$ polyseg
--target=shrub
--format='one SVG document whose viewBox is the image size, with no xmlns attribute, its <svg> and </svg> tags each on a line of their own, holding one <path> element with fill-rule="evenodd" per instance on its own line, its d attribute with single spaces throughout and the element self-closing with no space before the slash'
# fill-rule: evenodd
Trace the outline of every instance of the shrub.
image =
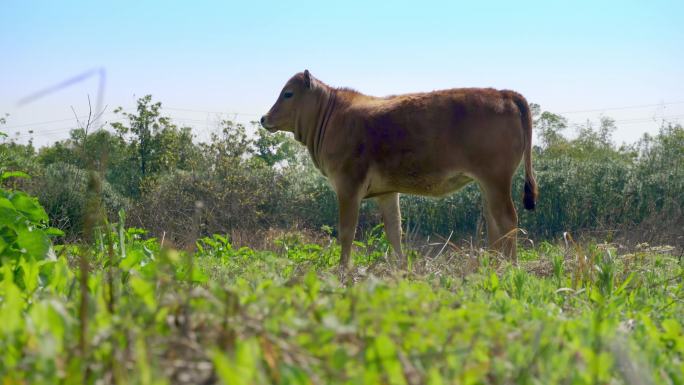
<svg viewBox="0 0 684 385">
<path fill-rule="evenodd" d="M 5 258 L 16 260 L 22 257 L 32 260 L 38 260 L 46 258 L 51 249 L 50 237 L 62 235 L 61 231 L 48 227 L 48 215 L 35 198 L 21 191 L 0 189 L 0 266 Z M 19 173 L 5 173 L 0 177 L 4 180 L 11 176 L 19 176 Z"/>
<path fill-rule="evenodd" d="M 73 165 L 62 163 L 54 163 L 45 167 L 43 174 L 39 177 L 34 179 L 31 189 L 45 208 L 54 226 L 65 232 L 71 237 L 77 237 L 81 235 L 83 230 L 83 221 L 87 196 L 86 191 L 88 180 L 88 175 L 86 171 Z M 121 209 L 126 209 L 130 204 L 128 200 L 117 193 L 107 181 L 101 181 L 101 194 L 103 205 L 106 209 L 111 218 Z"/>
</svg>

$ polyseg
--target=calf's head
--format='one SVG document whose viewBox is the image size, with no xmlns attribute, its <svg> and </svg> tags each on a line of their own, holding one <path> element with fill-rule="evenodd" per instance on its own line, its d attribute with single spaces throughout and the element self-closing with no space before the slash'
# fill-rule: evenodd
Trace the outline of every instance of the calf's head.
<svg viewBox="0 0 684 385">
<path fill-rule="evenodd" d="M 268 112 L 260 120 L 262 126 L 270 132 L 283 131 L 295 132 L 295 128 L 299 125 L 309 126 L 307 124 L 315 118 L 318 96 L 316 80 L 311 76 L 310 71 L 306 70 L 297 74 L 290 78 L 281 91 L 275 103 Z"/>
</svg>

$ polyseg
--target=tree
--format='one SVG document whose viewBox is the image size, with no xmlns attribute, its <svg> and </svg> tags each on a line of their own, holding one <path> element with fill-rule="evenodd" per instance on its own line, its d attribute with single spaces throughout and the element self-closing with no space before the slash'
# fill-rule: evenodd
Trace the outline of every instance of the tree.
<svg viewBox="0 0 684 385">
<path fill-rule="evenodd" d="M 567 128 L 568 123 L 566 117 L 546 111 L 544 111 L 534 121 L 535 129 L 538 132 L 543 145 L 547 149 L 566 142 L 566 140 L 561 133 Z"/>
<path fill-rule="evenodd" d="M 270 167 L 285 161 L 291 164 L 296 161 L 297 151 L 297 145 L 292 138 L 283 133 L 270 133 L 266 130 L 262 128 L 257 128 L 257 139 L 253 142 L 256 149 L 255 155 L 266 163 Z M 256 121 L 251 123 L 256 125 Z"/>
<path fill-rule="evenodd" d="M 253 147 L 255 142 L 248 137 L 244 125 L 227 120 L 221 120 L 218 125 L 219 133 L 212 132 L 209 144 L 202 144 L 204 156 L 213 164 L 218 164 L 227 159 L 240 163 L 241 161 L 254 155 Z"/>
<path fill-rule="evenodd" d="M 172 123 L 169 117 L 161 116 L 161 102 L 153 103 L 151 95 L 147 95 L 137 100 L 137 113 L 124 112 L 122 106 L 113 111 L 122 115 L 129 120 L 128 126 L 120 122 L 116 122 L 111 124 L 122 141 L 128 144 L 131 153 L 137 165 L 137 180 L 138 184 L 148 177 L 158 173 L 178 169 L 186 170 L 191 169 L 194 163 L 199 156 L 199 151 L 196 145 L 192 142 L 193 137 L 190 127 L 178 127 Z M 136 190 L 132 195 L 138 195 Z"/>
<path fill-rule="evenodd" d="M 608 117 L 602 116 L 600 120 L 600 127 L 595 131 L 590 121 L 584 126 L 578 127 L 579 134 L 576 142 L 586 147 L 602 149 L 606 149 L 613 146 L 612 139 L 612 134 L 616 129 L 615 120 Z"/>
<path fill-rule="evenodd" d="M 147 95 L 137 100 L 137 110 L 138 114 L 124 112 L 122 107 L 115 108 L 114 113 L 119 113 L 129 120 L 130 127 L 124 126 L 123 123 L 117 122 L 111 124 L 112 126 L 123 139 L 129 132 L 132 136 L 131 143 L 137 150 L 141 176 L 144 178 L 148 171 L 148 163 L 150 159 L 152 150 L 151 141 L 153 133 L 157 131 L 161 128 L 170 125 L 169 119 L 161 116 L 160 112 L 161 106 L 161 101 L 153 104 L 151 95 Z"/>
<path fill-rule="evenodd" d="M 31 175 L 38 175 L 39 168 L 35 158 L 35 150 L 31 138 L 26 145 L 18 143 L 14 140 L 7 140 L 8 135 L 4 132 L 0 131 L 0 173 L 7 171 L 19 171 L 27 173 Z M 6 114 L 0 117 L 0 126 L 6 125 L 6 118 L 10 114 Z M 33 130 L 28 132 L 32 134 Z"/>
</svg>

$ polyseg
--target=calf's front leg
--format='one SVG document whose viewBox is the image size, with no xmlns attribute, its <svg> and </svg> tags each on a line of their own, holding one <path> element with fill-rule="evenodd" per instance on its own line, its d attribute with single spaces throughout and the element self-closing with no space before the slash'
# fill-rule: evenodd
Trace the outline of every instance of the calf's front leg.
<svg viewBox="0 0 684 385">
<path fill-rule="evenodd" d="M 341 253 L 340 264 L 341 268 L 345 270 L 350 267 L 350 261 L 351 249 L 354 238 L 358 220 L 360 203 L 361 199 L 357 193 L 343 192 L 338 191 L 339 219 L 339 242 L 341 246 Z"/>
</svg>

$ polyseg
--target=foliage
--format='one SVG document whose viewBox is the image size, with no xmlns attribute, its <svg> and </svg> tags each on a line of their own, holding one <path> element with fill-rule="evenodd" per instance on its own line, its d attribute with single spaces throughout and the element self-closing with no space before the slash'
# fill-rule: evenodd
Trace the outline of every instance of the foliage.
<svg viewBox="0 0 684 385">
<path fill-rule="evenodd" d="M 190 129 L 177 127 L 161 113 L 161 105 L 147 96 L 140 99 L 135 113 L 120 112 L 129 123 L 114 123 L 115 132 L 74 130 L 69 139 L 39 150 L 2 138 L 0 149 L 0 382 L 4 384 L 187 383 L 272 384 L 541 384 L 684 383 L 684 265 L 671 248 L 637 247 L 633 253 L 618 255 L 614 244 L 575 244 L 567 233 L 561 246 L 548 241 L 564 232 L 649 228 L 651 238 L 669 232 L 681 238 L 684 198 L 684 128 L 666 123 L 656 137 L 645 136 L 638 144 L 617 147 L 610 138 L 616 123 L 605 117 L 599 126 L 581 125 L 575 138 L 566 138 L 567 120 L 533 105 L 535 128 L 541 139 L 534 162 L 541 193 L 535 213 L 520 212 L 520 224 L 533 239 L 542 239 L 535 248 L 519 249 L 520 265 L 512 266 L 476 248 L 483 229 L 479 188 L 473 183 L 457 194 L 439 200 L 408 196 L 400 198 L 408 234 L 452 234 L 471 243 L 467 253 L 443 246 L 435 256 L 410 251 L 411 273 L 397 272 L 387 263 L 389 248 L 372 201 L 362 205 L 360 237 L 352 257 L 357 268 L 342 277 L 337 269 L 340 248 L 335 241 L 336 197 L 305 152 L 291 137 L 257 129 L 252 136 L 242 124 L 222 120 L 208 143 L 195 143 Z M 237 246 L 256 243 L 259 231 L 274 229 L 311 229 L 324 235 L 310 243 L 302 232 L 288 231 L 272 240 L 273 251 Z M 51 240 L 64 234 L 48 223 L 67 231 L 67 239 L 82 238 L 91 241 L 52 246 Z M 151 231 L 126 227 L 124 209 L 128 209 L 130 222 Z M 522 191 L 522 175 L 513 180 L 516 193 Z M 185 252 L 168 248 L 182 243 Z M 246 234 L 239 243 L 235 234 Z"/>
<path fill-rule="evenodd" d="M 422 261 L 431 266 L 406 277 L 393 274 L 372 252 L 387 245 L 380 232 L 373 232 L 354 256 L 358 269 L 353 272 L 353 281 L 341 282 L 330 266 L 336 265 L 337 245 L 304 244 L 295 235 L 282 239 L 280 253 L 234 247 L 227 237 L 216 235 L 198 240 L 195 255 L 160 248 L 156 239 L 144 239 L 144 230 L 125 228 L 122 214 L 119 223 L 99 228 L 94 245 L 61 246 L 58 258 L 47 262 L 25 257 L 6 260 L 0 271 L 0 379 L 5 383 L 71 383 L 94 384 L 104 378 L 113 383 L 167 384 L 172 383 L 347 384 L 368 383 L 411 384 L 595 383 L 660 384 L 680 383 L 684 380 L 683 265 L 664 250 L 646 249 L 618 257 L 610 245 L 573 245 L 563 248 L 547 243 L 526 252 L 526 263 L 516 268 L 482 255 L 480 264 L 466 275 L 447 274 L 450 264 L 466 257 L 457 253 L 440 261 Z M 73 294 L 81 291 L 77 278 L 84 273 L 70 261 L 86 255 L 89 273 L 85 298 Z M 544 265 L 555 265 L 550 275 L 538 272 Z"/>
<path fill-rule="evenodd" d="M 39 200 L 45 208 L 51 219 L 51 224 L 69 234 L 70 238 L 75 238 L 80 236 L 83 230 L 83 222 L 87 208 L 87 196 L 86 192 L 89 178 L 86 171 L 72 164 L 58 163 L 52 163 L 44 168 L 42 177 L 36 179 L 32 185 Z M 104 179 L 101 183 L 101 193 L 104 205 L 110 217 L 115 217 L 119 209 L 124 209 L 130 205 L 127 199 L 120 194 Z"/>
<path fill-rule="evenodd" d="M 270 133 L 254 124 L 250 127 L 226 120 L 221 120 L 207 142 L 196 143 L 190 130 L 178 127 L 162 113 L 161 104 L 146 96 L 140 99 L 135 113 L 120 112 L 129 123 L 113 123 L 114 133 L 101 130 L 86 134 L 83 130 L 74 130 L 70 139 L 39 150 L 37 155 L 32 147 L 9 142 L 0 144 L 0 156 L 4 170 L 25 170 L 35 176 L 30 183 L 19 181 L 19 186 L 37 195 L 46 206 L 54 224 L 65 228 L 72 237 L 81 233 L 77 210 L 71 210 L 73 199 L 62 202 L 44 199 L 70 195 L 59 191 L 64 186 L 46 182 L 48 166 L 70 164 L 81 170 L 96 170 L 104 175 L 107 183 L 119 195 L 109 213 L 124 207 L 129 211 L 132 223 L 148 229 L 157 236 L 170 235 L 172 239 L 187 239 L 185 229 L 200 220 L 199 234 L 248 232 L 253 234 L 264 233 L 274 228 L 318 230 L 337 224 L 337 200 L 327 181 L 313 165 L 306 150 L 289 135 Z M 615 122 L 605 116 L 596 128 L 589 123 L 575 127 L 577 132 L 573 138 L 566 136 L 570 128 L 565 118 L 532 104 L 535 128 L 540 140 L 534 148 L 534 163 L 540 194 L 536 211 L 527 212 L 521 208 L 522 170 L 514 177 L 514 202 L 518 210 L 520 227 L 535 241 L 560 237 L 563 232 L 586 233 L 609 239 L 615 235 L 638 242 L 672 242 L 680 247 L 684 200 L 684 144 L 682 126 L 664 123 L 660 133 L 653 137 L 647 136 L 634 145 L 615 145 L 610 135 L 616 128 Z M 454 234 L 454 238 L 477 246 L 486 235 L 479 188 L 474 182 L 459 192 L 440 199 L 403 195 L 401 201 L 405 232 L 420 237 Z M 362 204 L 359 233 L 364 234 L 381 220 L 372 201 Z M 196 219 L 196 202 L 203 206 Z M 259 236 L 253 236 L 254 244 L 260 244 Z M 72 227 L 61 226 L 67 220 Z"/>
<path fill-rule="evenodd" d="M 52 146 L 41 148 L 37 158 L 44 169 L 54 164 L 71 165 L 75 168 L 84 171 L 90 169 L 98 170 L 104 173 L 106 181 L 122 195 L 129 196 L 139 189 L 140 182 L 133 149 L 128 145 L 124 139 L 105 130 L 98 130 L 88 134 L 82 129 L 76 129 L 71 131 L 69 139 L 54 143 Z"/>
<path fill-rule="evenodd" d="M 639 160 L 630 176 L 629 187 L 624 193 L 628 200 L 626 205 L 631 209 L 631 213 L 637 221 L 648 216 L 651 212 L 660 212 L 667 213 L 672 217 L 683 218 L 684 202 L 684 129 L 678 125 L 667 124 L 663 126 L 659 134 L 654 138 L 647 135 L 636 145 Z"/>
<path fill-rule="evenodd" d="M 47 226 L 48 220 L 48 215 L 35 198 L 31 197 L 24 192 L 12 190 L 7 190 L 0 188 L 0 266 L 23 259 L 29 261 L 45 260 L 51 250 L 50 237 L 64 235 L 61 231 Z M 28 177 L 28 175 L 18 172 L 5 172 L 0 176 L 2 180 L 12 177 Z"/>
<path fill-rule="evenodd" d="M 157 173 L 178 169 L 189 170 L 197 154 L 196 148 L 192 141 L 193 137 L 190 127 L 178 127 L 167 117 L 161 115 L 161 102 L 153 103 L 151 95 L 147 95 L 137 100 L 137 113 L 124 112 L 122 106 L 113 111 L 120 114 L 129 121 L 128 126 L 118 121 L 111 124 L 121 141 L 126 143 L 134 161 L 137 165 L 136 181 L 131 192 L 132 196 L 138 196 L 140 187 L 146 178 Z"/>
<path fill-rule="evenodd" d="M 7 140 L 0 131 L 0 173 L 11 171 L 24 171 L 34 175 L 39 174 L 40 166 L 36 158 L 35 150 L 31 143 L 25 145 L 19 144 L 11 140 Z M 19 180 L 11 179 L 13 180 L 3 179 L 1 183 L 14 182 L 22 182 Z"/>
<path fill-rule="evenodd" d="M 298 143 L 292 138 L 283 133 L 271 133 L 262 128 L 257 128 L 257 137 L 254 142 L 255 150 L 255 156 L 263 160 L 267 165 L 271 167 L 286 161 L 290 165 L 297 161 L 297 149 Z"/>
</svg>

